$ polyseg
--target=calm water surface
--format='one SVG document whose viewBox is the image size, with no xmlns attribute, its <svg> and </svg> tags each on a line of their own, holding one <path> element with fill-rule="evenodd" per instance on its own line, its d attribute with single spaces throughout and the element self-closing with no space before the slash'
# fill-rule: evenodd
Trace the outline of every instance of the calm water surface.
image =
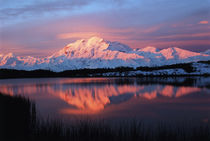
<svg viewBox="0 0 210 141">
<path fill-rule="evenodd" d="M 29 98 L 35 102 L 39 116 L 45 118 L 49 117 L 50 118 L 61 119 L 66 122 L 69 120 L 86 117 L 96 119 L 94 118 L 111 119 L 138 119 L 152 121 L 187 121 L 191 120 L 206 123 L 210 123 L 210 78 L 185 78 L 151 79 L 147 78 L 143 79 L 137 78 L 45 78 L 43 79 L 12 79 L 0 80 L 0 92 L 9 95 L 22 95 Z"/>
</svg>

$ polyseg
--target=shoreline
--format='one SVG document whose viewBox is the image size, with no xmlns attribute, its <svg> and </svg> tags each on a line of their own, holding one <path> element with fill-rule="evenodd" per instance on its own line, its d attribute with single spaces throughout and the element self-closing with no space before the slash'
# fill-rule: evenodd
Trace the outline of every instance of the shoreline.
<svg viewBox="0 0 210 141">
<path fill-rule="evenodd" d="M 68 70 L 57 72 L 45 69 L 31 70 L 27 70 L 9 69 L 5 69 L 1 68 L 0 71 L 0 79 L 17 78 L 50 78 L 67 77 L 71 78 L 90 77 L 185 77 L 198 76 L 202 76 L 206 77 L 210 76 L 210 61 L 198 61 L 200 62 L 189 63 L 177 64 L 161 66 L 151 67 L 139 67 L 135 68 L 129 67 L 105 68 L 98 68 L 94 69 L 86 68 L 82 69 Z"/>
</svg>

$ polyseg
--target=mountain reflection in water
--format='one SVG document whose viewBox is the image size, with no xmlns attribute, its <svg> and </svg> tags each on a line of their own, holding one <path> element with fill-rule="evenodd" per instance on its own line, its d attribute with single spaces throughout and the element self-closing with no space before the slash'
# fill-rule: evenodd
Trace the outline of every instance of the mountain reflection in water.
<svg viewBox="0 0 210 141">
<path fill-rule="evenodd" d="M 182 81 L 175 81 L 171 80 L 161 81 L 158 84 L 155 79 L 155 81 L 147 81 L 134 78 L 87 78 L 54 78 L 50 79 L 22 79 L 4 80 L 0 80 L 0 92 L 6 94 L 12 95 L 16 95 L 20 94 L 35 100 L 35 101 L 40 109 L 45 109 L 45 113 L 48 110 L 52 112 L 56 112 L 59 114 L 73 115 L 86 114 L 104 114 L 108 113 L 114 115 L 116 111 L 122 111 L 124 110 L 126 115 L 126 110 L 134 111 L 136 108 L 136 115 L 145 103 L 148 105 L 144 108 L 150 108 L 147 112 L 151 111 L 151 107 L 153 105 L 158 103 L 163 105 L 165 103 L 170 104 L 170 108 L 174 108 L 174 103 L 177 104 L 177 108 L 181 102 L 189 105 L 183 107 L 183 109 L 187 107 L 192 110 L 192 108 L 199 110 L 210 110 L 210 104 L 205 105 L 206 102 L 210 102 L 210 93 L 208 89 L 201 86 L 200 79 L 195 81 L 199 81 L 198 88 L 196 82 L 190 83 L 190 85 L 185 83 L 185 79 Z M 201 100 L 203 107 L 204 109 L 198 104 Z M 167 109 L 167 105 L 164 107 L 162 112 Z M 205 80 L 205 84 L 209 84 L 209 81 Z M 158 116 L 153 113 L 152 116 Z M 153 106 L 154 110 L 157 107 Z M 204 117 L 205 119 L 209 117 Z M 193 97 L 195 94 L 195 98 Z M 209 114 L 205 115 L 209 116 Z"/>
</svg>

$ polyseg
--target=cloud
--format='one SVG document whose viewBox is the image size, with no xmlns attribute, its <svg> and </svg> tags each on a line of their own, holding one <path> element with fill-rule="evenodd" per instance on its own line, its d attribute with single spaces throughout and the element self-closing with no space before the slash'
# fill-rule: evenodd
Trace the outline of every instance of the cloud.
<svg viewBox="0 0 210 141">
<path fill-rule="evenodd" d="M 93 36 L 100 36 L 100 34 L 95 32 L 74 32 L 76 33 L 73 32 L 71 33 L 66 33 L 58 34 L 57 37 L 59 39 L 68 39 L 75 38 L 84 39 L 89 38 Z"/>
<path fill-rule="evenodd" d="M 66 1 L 62 0 L 58 1 L 54 1 L 48 2 L 50 1 L 45 2 L 37 1 L 37 3 L 33 3 L 33 1 L 31 0 L 32 1 L 28 0 L 32 3 L 29 3 L 21 5 L 15 6 L 17 5 L 11 6 L 10 6 L 3 8 L 0 9 L 0 18 L 3 19 L 8 18 L 15 17 L 19 16 L 24 15 L 24 16 L 28 14 L 31 15 L 42 14 L 49 13 L 54 11 L 58 11 L 71 10 L 76 7 L 80 7 L 89 4 L 90 2 L 84 0 L 70 1 Z"/>
<path fill-rule="evenodd" d="M 142 29 L 142 32 L 145 33 L 153 33 L 159 30 L 162 26 L 163 25 L 156 25 L 158 26 L 154 26 L 144 29 Z"/>
<path fill-rule="evenodd" d="M 210 22 L 206 21 L 200 21 L 199 24 L 208 24 Z"/>
<path fill-rule="evenodd" d="M 159 39 L 169 39 L 184 38 L 189 38 L 187 39 L 194 37 L 198 38 L 199 37 L 210 37 L 210 32 L 205 32 L 207 33 L 198 33 L 184 34 L 171 35 L 165 36 L 160 36 L 156 38 Z"/>
<path fill-rule="evenodd" d="M 3 50 L 9 49 L 12 51 L 11 47 L 15 47 L 17 50 L 24 46 L 20 53 L 20 54 L 24 53 L 24 49 L 30 49 L 28 50 L 34 49 L 33 53 L 39 56 L 39 52 L 49 54 L 49 51 L 56 51 L 63 47 L 67 44 L 73 42 L 78 39 L 84 38 L 88 38 L 92 36 L 100 36 L 106 40 L 117 41 L 127 44 L 133 48 L 138 48 L 148 46 L 156 46 L 161 48 L 175 45 L 179 47 L 197 45 L 204 45 L 208 46 L 210 43 L 207 41 L 210 36 L 209 13 L 210 9 L 206 1 L 202 2 L 195 0 L 183 0 L 180 4 L 175 0 L 168 1 L 166 0 L 156 0 L 153 2 L 145 0 L 140 1 L 136 0 L 68 0 L 70 1 L 62 0 L 29 0 L 25 1 L 21 0 L 0 0 L 0 43 L 4 43 L 7 39 L 9 44 L 5 44 Z M 10 44 L 14 42 L 14 46 Z M 46 51 L 43 50 L 44 47 Z"/>
<path fill-rule="evenodd" d="M 64 14 L 70 15 L 72 14 L 74 10 L 80 12 L 80 13 L 84 12 L 88 12 L 84 9 L 87 8 L 89 11 L 102 8 L 104 7 L 99 7 L 95 6 L 98 5 L 105 5 L 103 6 L 107 8 L 109 4 L 106 3 L 112 3 L 113 5 L 117 5 L 118 7 L 125 4 L 125 0 L 119 1 L 121 0 L 53 0 L 49 1 L 37 0 L 26 0 L 28 1 L 15 0 L 12 2 L 8 1 L 0 1 L 0 19 L 5 19 L 21 17 L 21 16 L 25 17 L 30 16 L 35 17 L 38 15 L 52 15 L 57 14 L 61 11 L 60 15 L 66 15 Z M 93 6 L 93 7 L 88 9 L 89 5 Z"/>
</svg>

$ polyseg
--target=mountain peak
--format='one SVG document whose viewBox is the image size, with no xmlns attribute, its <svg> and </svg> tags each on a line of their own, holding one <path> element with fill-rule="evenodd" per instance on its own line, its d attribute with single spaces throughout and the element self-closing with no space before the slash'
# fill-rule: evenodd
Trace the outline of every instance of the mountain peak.
<svg viewBox="0 0 210 141">
<path fill-rule="evenodd" d="M 77 41 L 69 44 L 59 51 L 50 56 L 43 58 L 35 58 L 27 56 L 25 57 L 16 56 L 10 53 L 4 55 L 0 55 L 0 68 L 8 68 L 29 70 L 42 69 L 48 69 L 59 72 L 60 71 L 77 69 L 90 68 L 105 68 L 128 67 L 134 67 L 134 68 L 142 66 L 157 66 L 173 64 L 180 63 L 194 62 L 204 60 L 210 60 L 210 55 L 208 55 L 209 50 L 205 52 L 206 54 L 198 53 L 175 47 L 159 50 L 157 48 L 149 46 L 141 49 L 135 50 L 126 45 L 119 42 L 106 41 L 102 38 L 95 36 L 88 39 L 77 40 Z"/>
<path fill-rule="evenodd" d="M 81 39 L 67 45 L 66 47 L 67 47 L 76 46 L 74 45 L 78 46 L 82 44 L 92 45 L 97 44 L 104 41 L 104 39 L 100 37 L 96 36 L 93 36 L 93 37 L 86 39 Z"/>
<path fill-rule="evenodd" d="M 140 49 L 137 51 L 149 52 L 154 53 L 160 51 L 155 47 L 151 46 L 147 46 L 147 47 Z"/>
<path fill-rule="evenodd" d="M 104 39 L 96 36 L 94 36 L 88 39 L 87 40 L 87 46 L 94 46 L 102 43 L 103 41 L 104 43 Z"/>
<path fill-rule="evenodd" d="M 98 54 L 100 54 L 101 51 L 105 50 L 109 46 L 108 42 L 105 42 L 104 39 L 96 36 L 94 36 L 88 39 L 84 39 L 78 40 L 75 42 L 69 44 L 61 50 L 58 52 L 52 55 L 51 57 L 66 56 L 70 57 L 71 58 L 89 58 L 94 56 Z"/>
<path fill-rule="evenodd" d="M 14 57 L 14 54 L 13 53 L 9 53 L 5 55 L 3 55 L 5 56 L 3 57 L 10 58 Z"/>
<path fill-rule="evenodd" d="M 129 52 L 133 50 L 133 49 L 128 46 L 124 44 L 122 44 L 118 42 L 111 42 L 107 41 L 107 42 L 109 45 L 107 49 L 108 50 L 114 51 L 125 52 Z"/>
<path fill-rule="evenodd" d="M 166 59 L 173 59 L 174 57 L 178 57 L 180 59 L 185 59 L 190 57 L 202 55 L 199 53 L 198 53 L 187 50 L 176 47 L 172 47 L 170 48 L 164 49 L 159 52 L 162 53 L 163 57 L 164 55 Z"/>
<path fill-rule="evenodd" d="M 89 37 L 88 42 L 100 42 L 104 41 L 104 39 L 100 37 L 96 36 L 94 36 L 90 38 Z"/>
</svg>

